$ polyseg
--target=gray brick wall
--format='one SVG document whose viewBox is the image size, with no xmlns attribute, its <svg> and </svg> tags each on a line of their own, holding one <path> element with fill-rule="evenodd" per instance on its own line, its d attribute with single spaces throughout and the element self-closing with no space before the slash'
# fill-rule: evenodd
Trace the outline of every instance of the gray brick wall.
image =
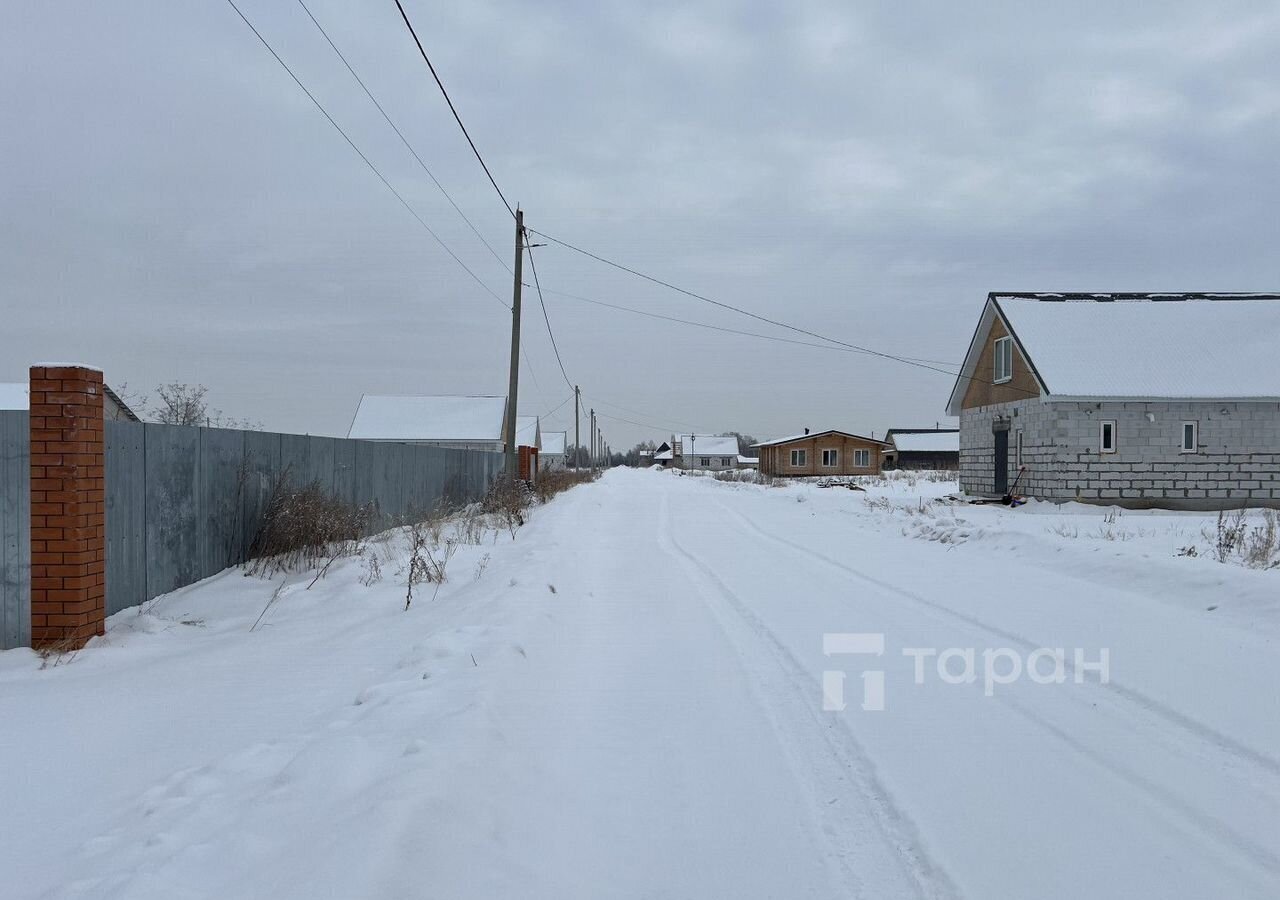
<svg viewBox="0 0 1280 900">
<path fill-rule="evenodd" d="M 1010 428 L 1009 483 L 1017 476 L 1016 442 L 1019 429 L 1023 435 L 1025 473 L 1019 491 L 1046 500 L 1075 500 L 1135 507 L 1151 506 L 1200 509 L 1235 507 L 1243 505 L 1280 507 L 1280 404 L 1207 401 L 1093 403 L 1049 401 L 1034 398 L 961 412 L 960 487 L 969 494 L 994 493 L 994 421 L 1008 420 Z M 1116 453 L 1099 453 L 1099 421 L 1116 421 Z M 1184 420 L 1198 423 L 1198 445 L 1196 453 L 1181 453 L 1181 430 Z"/>
</svg>

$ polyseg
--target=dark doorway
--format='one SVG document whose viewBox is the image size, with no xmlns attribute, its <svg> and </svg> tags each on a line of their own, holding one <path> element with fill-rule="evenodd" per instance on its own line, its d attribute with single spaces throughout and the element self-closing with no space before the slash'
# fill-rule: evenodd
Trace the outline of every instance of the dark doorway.
<svg viewBox="0 0 1280 900">
<path fill-rule="evenodd" d="M 1008 430 L 994 431 L 995 446 L 994 459 L 994 493 L 1002 495 L 1008 492 L 1008 462 L 1009 434 Z"/>
</svg>

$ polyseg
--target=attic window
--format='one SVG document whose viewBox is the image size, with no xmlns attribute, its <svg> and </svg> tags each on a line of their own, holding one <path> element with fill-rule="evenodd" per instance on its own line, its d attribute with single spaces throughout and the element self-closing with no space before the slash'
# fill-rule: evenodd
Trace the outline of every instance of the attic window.
<svg viewBox="0 0 1280 900">
<path fill-rule="evenodd" d="M 994 343 L 994 383 L 1004 383 L 1012 380 L 1013 370 L 1013 346 L 1011 337 L 1006 336 L 997 339 Z"/>
</svg>

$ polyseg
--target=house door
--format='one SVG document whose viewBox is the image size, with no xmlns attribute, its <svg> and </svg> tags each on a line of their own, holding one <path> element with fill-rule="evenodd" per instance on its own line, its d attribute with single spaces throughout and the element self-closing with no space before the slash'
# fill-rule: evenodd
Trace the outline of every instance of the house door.
<svg viewBox="0 0 1280 900">
<path fill-rule="evenodd" d="M 1009 434 L 1008 430 L 999 430 L 994 432 L 995 445 L 994 460 L 994 493 L 1002 495 L 1008 492 L 1008 462 Z"/>
</svg>

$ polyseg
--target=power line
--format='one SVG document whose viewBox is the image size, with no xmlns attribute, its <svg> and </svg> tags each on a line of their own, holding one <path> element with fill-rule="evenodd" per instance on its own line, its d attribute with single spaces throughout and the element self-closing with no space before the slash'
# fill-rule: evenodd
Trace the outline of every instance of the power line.
<svg viewBox="0 0 1280 900">
<path fill-rule="evenodd" d="M 593 402 L 602 405 L 607 406 L 647 418 L 653 418 L 648 413 L 605 401 L 601 401 L 597 398 Z M 697 431 L 699 427 L 687 422 L 680 422 L 677 420 L 671 420 L 681 427 L 691 428 Z M 670 429 L 677 431 L 680 428 Z"/>
<path fill-rule="evenodd" d="M 540 418 L 548 418 L 554 414 L 574 399 L 574 395 L 570 394 L 568 397 L 548 412 L 541 414 Z"/>
<path fill-rule="evenodd" d="M 435 240 L 486 292 L 507 309 L 511 308 L 479 278 L 444 242 L 387 179 L 305 85 L 240 9 L 233 0 L 226 0 L 240 18 L 304 93 L 360 158 L 402 205 Z"/>
<path fill-rule="evenodd" d="M 400 0 L 394 0 L 402 18 L 440 90 L 448 106 L 467 141 L 493 187 L 512 217 L 515 218 L 515 211 L 502 192 L 466 128 L 461 119 L 439 76 L 429 58 Z"/>
<path fill-rule="evenodd" d="M 299 4 L 358 84 L 426 174 L 458 214 L 504 269 L 510 274 L 511 269 L 470 220 L 435 176 L 359 75 L 303 0 L 298 0 Z"/>
<path fill-rule="evenodd" d="M 607 265 L 700 301 L 744 316 L 862 353 L 933 371 L 953 377 L 962 377 L 958 373 L 939 368 L 932 364 L 905 357 L 876 350 L 837 339 L 778 320 L 767 317 L 678 286 L 601 256 L 536 229 L 527 229 L 548 240 Z M 970 380 L 982 380 L 971 377 Z"/>
<path fill-rule="evenodd" d="M 838 352 L 859 353 L 864 351 L 843 347 L 742 330 L 661 314 L 569 293 L 547 287 L 544 292 L 551 294 L 611 309 L 648 317 L 725 333 Z M 915 362 L 934 363 L 938 365 L 951 366 L 957 365 L 950 362 L 920 358 L 902 357 Z"/>
<path fill-rule="evenodd" d="M 575 384 L 568 378 L 552 328 L 540 285 L 534 260 L 533 247 L 528 241 L 526 235 L 524 239 L 528 255 L 531 270 L 547 329 L 559 368 L 566 384 L 572 389 Z"/>
</svg>

